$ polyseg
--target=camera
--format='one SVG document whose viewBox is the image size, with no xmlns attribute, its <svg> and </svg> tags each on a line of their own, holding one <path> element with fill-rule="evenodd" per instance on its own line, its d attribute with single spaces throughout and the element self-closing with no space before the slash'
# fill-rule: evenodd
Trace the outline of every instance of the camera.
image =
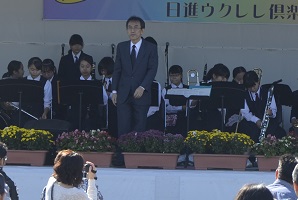
<svg viewBox="0 0 298 200">
<path fill-rule="evenodd" d="M 91 167 L 93 167 L 89 164 L 85 164 L 84 167 L 84 171 L 88 173 L 90 168 Z"/>
</svg>

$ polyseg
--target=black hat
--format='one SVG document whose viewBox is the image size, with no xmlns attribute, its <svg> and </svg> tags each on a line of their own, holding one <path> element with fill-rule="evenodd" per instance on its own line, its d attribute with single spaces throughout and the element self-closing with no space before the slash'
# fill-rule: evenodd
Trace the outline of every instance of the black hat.
<svg viewBox="0 0 298 200">
<path fill-rule="evenodd" d="M 69 44 L 71 46 L 78 44 L 82 46 L 83 46 L 83 41 L 82 37 L 78 34 L 74 34 L 70 37 Z"/>
</svg>

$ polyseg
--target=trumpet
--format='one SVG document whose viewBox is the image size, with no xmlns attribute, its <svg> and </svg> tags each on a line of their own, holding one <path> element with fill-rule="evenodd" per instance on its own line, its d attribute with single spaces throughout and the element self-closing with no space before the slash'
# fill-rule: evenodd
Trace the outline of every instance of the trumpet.
<svg viewBox="0 0 298 200">
<path fill-rule="evenodd" d="M 199 79 L 199 74 L 197 70 L 193 69 L 189 70 L 187 72 L 187 82 L 190 87 L 190 84 L 198 85 L 200 84 Z"/>
</svg>

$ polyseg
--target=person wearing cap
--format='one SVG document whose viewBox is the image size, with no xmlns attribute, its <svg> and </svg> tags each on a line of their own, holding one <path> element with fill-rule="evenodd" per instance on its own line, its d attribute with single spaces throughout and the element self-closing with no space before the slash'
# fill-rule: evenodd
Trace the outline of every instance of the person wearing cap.
<svg viewBox="0 0 298 200">
<path fill-rule="evenodd" d="M 59 80 L 77 80 L 79 79 L 81 75 L 80 70 L 80 62 L 81 58 L 85 57 L 89 57 L 91 58 L 93 64 L 93 57 L 87 54 L 82 51 L 84 44 L 82 37 L 78 34 L 73 34 L 70 38 L 69 42 L 70 50 L 69 50 L 67 55 L 63 56 L 60 60 L 58 71 L 58 76 Z"/>
<path fill-rule="evenodd" d="M 8 177 L 6 173 L 3 170 L 4 165 L 6 164 L 7 156 L 7 151 L 8 149 L 5 143 L 1 142 L 0 143 L 0 173 L 4 176 L 6 184 L 8 185 L 9 189 L 9 195 L 11 199 L 12 200 L 17 200 L 19 199 L 16 186 L 14 182 L 12 181 L 10 177 Z"/>
</svg>

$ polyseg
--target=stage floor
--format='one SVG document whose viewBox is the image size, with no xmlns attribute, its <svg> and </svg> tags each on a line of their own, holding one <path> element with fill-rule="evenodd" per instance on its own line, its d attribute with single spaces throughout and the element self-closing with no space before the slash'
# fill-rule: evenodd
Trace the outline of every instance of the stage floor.
<svg viewBox="0 0 298 200">
<path fill-rule="evenodd" d="M 114 168 L 100 168 L 98 171 L 98 178 L 97 182 L 105 200 L 199 200 L 232 200 L 240 188 L 247 183 L 260 183 L 269 184 L 274 181 L 274 172 L 244 171 L 234 171 L 179 169 L 173 170 L 151 169 L 136 169 Z M 40 199 L 41 192 L 52 172 L 52 167 L 48 166 L 44 167 L 18 166 L 5 166 L 4 170 L 15 182 L 18 188 L 20 200 L 31 200 Z"/>
</svg>

